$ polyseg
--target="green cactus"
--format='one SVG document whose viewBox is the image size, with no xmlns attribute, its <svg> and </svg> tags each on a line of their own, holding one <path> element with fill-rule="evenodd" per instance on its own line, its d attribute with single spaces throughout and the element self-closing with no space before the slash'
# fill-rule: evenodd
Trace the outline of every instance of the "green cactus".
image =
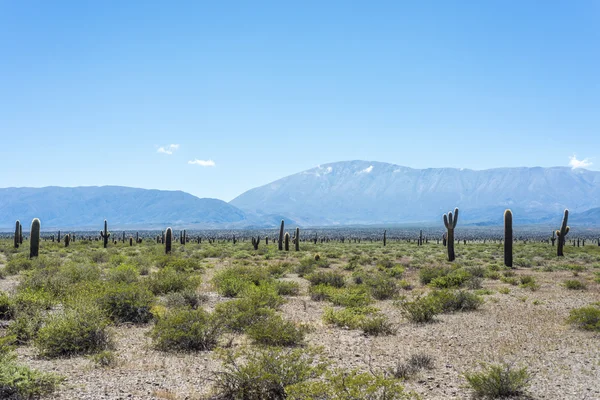
<svg viewBox="0 0 600 400">
<path fill-rule="evenodd" d="M 64 239 L 65 247 L 68 247 L 70 243 L 70 234 L 66 234 L 68 235 L 65 235 Z"/>
<path fill-rule="evenodd" d="M 561 227 L 561 229 L 556 231 L 556 235 L 558 240 L 557 245 L 557 256 L 564 256 L 563 251 L 564 245 L 566 241 L 566 236 L 571 228 L 567 225 L 568 221 L 568 209 L 565 209 Z"/>
<path fill-rule="evenodd" d="M 284 220 L 282 220 L 281 223 L 280 227 L 280 231 L 278 241 L 278 249 L 281 251 L 283 248 L 283 244 L 282 242 L 284 238 Z"/>
<path fill-rule="evenodd" d="M 57 237 L 57 242 L 60 243 L 61 241 L 61 232 L 59 229 Z"/>
<path fill-rule="evenodd" d="M 504 214 L 504 262 L 505 266 L 512 268 L 513 266 L 513 222 L 512 211 L 509 209 L 507 209 Z"/>
<path fill-rule="evenodd" d="M 454 242 L 454 230 L 456 226 L 458 218 L 458 208 L 455 208 L 454 213 L 450 212 L 446 215 L 445 213 L 443 216 L 444 224 L 447 230 L 447 239 L 448 261 L 455 261 Z"/>
<path fill-rule="evenodd" d="M 295 241 L 295 251 L 299 251 L 299 249 L 300 235 L 299 237 L 300 231 L 298 227 L 296 228 Z"/>
<path fill-rule="evenodd" d="M 129 239 L 129 243 L 130 247 L 133 246 L 133 239 L 131 236 Z"/>
<path fill-rule="evenodd" d="M 20 243 L 19 239 L 20 231 L 20 222 L 18 219 L 16 222 L 14 238 L 14 247 L 17 248 L 18 248 Z"/>
<path fill-rule="evenodd" d="M 251 239 L 254 250 L 258 250 L 258 248 L 260 241 L 260 236 L 257 236 L 256 240 L 253 236 Z"/>
<path fill-rule="evenodd" d="M 384 230 L 383 239 L 383 245 L 385 248 L 387 241 L 387 230 Z"/>
<path fill-rule="evenodd" d="M 23 242 L 22 225 L 20 223 L 19 228 L 19 244 L 21 245 Z"/>
<path fill-rule="evenodd" d="M 288 232 L 286 232 L 284 236 L 284 241 L 285 251 L 289 251 L 289 248 L 290 236 Z"/>
<path fill-rule="evenodd" d="M 107 220 L 104 220 L 104 230 L 102 231 L 100 231 L 100 235 L 103 239 L 103 247 L 106 248 L 107 248 L 108 242 L 110 235 L 110 234 L 108 231 L 108 229 Z"/>
<path fill-rule="evenodd" d="M 169 254 L 171 253 L 172 241 L 172 230 L 169 226 L 169 228 L 167 228 L 165 235 L 165 254 Z"/>
<path fill-rule="evenodd" d="M 37 257 L 39 253 L 40 238 L 40 234 L 41 224 L 39 218 L 34 218 L 31 225 L 30 234 L 31 235 L 30 242 L 30 258 Z"/>
</svg>

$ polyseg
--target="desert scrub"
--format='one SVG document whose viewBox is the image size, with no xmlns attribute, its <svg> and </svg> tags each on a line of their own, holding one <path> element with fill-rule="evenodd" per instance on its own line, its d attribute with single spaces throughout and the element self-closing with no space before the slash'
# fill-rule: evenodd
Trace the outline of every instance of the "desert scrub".
<svg viewBox="0 0 600 400">
<path fill-rule="evenodd" d="M 275 311 L 284 301 L 282 297 L 278 295 L 275 289 L 271 287 L 258 287 L 257 289 L 247 292 L 245 297 L 217 304 L 215 311 L 215 315 L 223 324 L 227 329 L 236 332 L 243 332 L 250 327 L 264 319 L 271 317 Z"/>
<path fill-rule="evenodd" d="M 179 292 L 172 292 L 166 295 L 164 301 L 167 307 L 172 308 L 188 308 L 197 309 L 201 303 L 207 300 L 206 295 L 199 295 L 195 290 L 191 289 L 187 289 Z"/>
<path fill-rule="evenodd" d="M 148 288 L 153 294 L 157 295 L 193 289 L 197 288 L 201 282 L 201 278 L 199 276 L 183 272 L 178 272 L 173 269 L 165 268 L 149 275 L 145 282 Z"/>
<path fill-rule="evenodd" d="M 535 277 L 527 275 L 524 275 L 520 277 L 520 287 L 530 289 L 531 291 L 535 291 L 539 289 L 540 285 L 536 283 Z"/>
<path fill-rule="evenodd" d="M 88 357 L 96 366 L 104 368 L 111 368 L 117 366 L 117 357 L 114 352 L 107 350 L 94 354 Z"/>
<path fill-rule="evenodd" d="M 460 268 L 452 271 L 446 275 L 442 276 L 438 276 L 430 281 L 429 285 L 436 288 L 454 288 L 461 287 L 465 283 L 472 278 L 471 274 L 464 269 Z"/>
<path fill-rule="evenodd" d="M 11 356 L 0 359 L 0 398 L 5 399 L 35 399 L 52 393 L 64 379 L 58 375 L 40 372 L 19 364 L 15 363 Z"/>
<path fill-rule="evenodd" d="M 514 368 L 511 364 L 505 363 L 500 364 L 482 364 L 480 372 L 468 372 L 463 375 L 474 392 L 475 396 L 481 398 L 489 398 L 493 399 L 519 396 L 523 394 L 529 385 L 530 377 L 526 367 L 520 368 Z"/>
<path fill-rule="evenodd" d="M 162 351 L 202 351 L 211 350 L 217 346 L 220 337 L 223 331 L 223 327 L 220 321 L 212 315 L 201 309 L 194 310 L 190 309 L 177 309 L 168 312 L 162 317 L 158 318 L 157 322 L 149 334 L 153 341 L 155 348 Z"/>
<path fill-rule="evenodd" d="M 320 271 L 319 272 L 313 273 L 304 277 L 311 283 L 312 286 L 323 285 L 339 288 L 343 287 L 345 284 L 345 276 L 337 272 L 329 271 L 326 272 Z"/>
<path fill-rule="evenodd" d="M 445 289 L 443 290 L 435 290 L 426 296 L 431 298 L 436 307 L 439 312 L 446 313 L 457 311 L 468 311 L 477 310 L 483 303 L 483 299 L 478 295 L 462 290 L 456 290 L 454 291 Z"/>
<path fill-rule="evenodd" d="M 322 379 L 316 380 L 306 380 L 297 384 L 286 387 L 286 390 L 288 394 L 287 398 L 291 400 L 319 400 L 323 399 L 338 400 L 354 400 L 358 399 L 371 400 L 393 400 L 414 399 L 418 398 L 413 394 L 405 391 L 401 381 L 381 373 L 367 372 L 363 372 L 357 369 L 350 370 L 336 369 L 335 370 L 326 372 Z"/>
<path fill-rule="evenodd" d="M 9 296 L 5 293 L 4 292 L 0 292 L 0 320 L 10 320 L 13 316 L 13 310 Z"/>
<path fill-rule="evenodd" d="M 238 351 L 221 351 L 217 353 L 222 362 L 222 370 L 214 374 L 213 399 L 250 399 L 283 400 L 288 398 L 288 387 L 307 381 L 321 377 L 327 368 L 327 364 L 321 360 L 319 352 L 313 349 L 306 349 L 300 348 L 294 349 L 263 347 L 259 348 L 244 348 Z"/>
<path fill-rule="evenodd" d="M 297 282 L 289 281 L 276 281 L 274 284 L 276 288 L 278 294 L 282 296 L 297 296 L 300 292 L 300 286 Z"/>
<path fill-rule="evenodd" d="M 407 361 L 399 361 L 391 368 L 388 371 L 392 376 L 398 379 L 402 379 L 406 380 L 412 377 L 419 372 L 424 369 L 431 370 L 434 368 L 434 362 L 432 357 L 424 353 L 412 354 Z"/>
<path fill-rule="evenodd" d="M 323 317 L 324 322 L 337 326 L 341 328 L 354 330 L 358 329 L 362 330 L 364 334 L 371 336 L 386 335 L 394 334 L 395 330 L 385 315 L 381 314 L 377 308 L 371 307 L 349 307 L 341 309 L 336 309 L 329 307 L 325 309 Z"/>
<path fill-rule="evenodd" d="M 92 305 L 82 305 L 77 308 L 66 309 L 62 312 L 49 315 L 44 324 L 37 333 L 33 343 L 43 357 L 57 357 L 96 353 L 109 348 L 111 342 L 108 330 L 109 320 L 99 308 Z"/>
<path fill-rule="evenodd" d="M 290 321 L 286 320 L 279 315 L 273 314 L 253 324 L 246 331 L 248 336 L 258 344 L 272 346 L 295 346 L 301 344 L 307 331 L 306 327 L 297 325 Z"/>
<path fill-rule="evenodd" d="M 591 331 L 600 332 L 600 303 L 595 303 L 597 304 L 575 309 L 570 311 L 570 314 L 567 320 L 570 323 L 581 329 Z"/>
<path fill-rule="evenodd" d="M 419 270 L 419 278 L 422 285 L 427 285 L 433 280 L 439 277 L 442 277 L 447 275 L 453 270 L 449 267 L 425 267 Z"/>
<path fill-rule="evenodd" d="M 107 275 L 107 279 L 109 282 L 122 283 L 134 283 L 138 281 L 140 275 L 137 268 L 135 266 L 128 264 L 122 264 L 108 270 Z"/>
<path fill-rule="evenodd" d="M 150 311 L 154 302 L 154 296 L 147 288 L 137 285 L 122 283 L 112 285 L 108 287 L 98 300 L 99 305 L 113 321 L 118 322 L 144 323 L 148 322 L 152 319 L 152 315 Z"/>
<path fill-rule="evenodd" d="M 582 282 L 578 280 L 567 280 L 563 282 L 564 287 L 570 290 L 586 290 L 587 286 Z"/>
<path fill-rule="evenodd" d="M 400 309 L 402 315 L 411 322 L 416 323 L 425 323 L 432 322 L 434 318 L 440 311 L 438 302 L 433 298 L 429 296 L 420 296 L 411 301 L 405 299 L 398 302 L 397 304 Z"/>
<path fill-rule="evenodd" d="M 364 279 L 364 284 L 368 286 L 370 294 L 374 298 L 378 300 L 383 300 L 390 299 L 396 296 L 399 290 L 396 281 L 392 278 L 386 275 L 381 273 L 367 275 Z"/>
<path fill-rule="evenodd" d="M 259 286 L 262 284 L 270 283 L 272 279 L 269 274 L 267 269 L 261 267 L 241 266 L 233 266 L 225 269 L 215 274 L 212 280 L 213 285 L 219 294 L 226 297 L 238 297 L 243 292 L 251 286 Z"/>
</svg>

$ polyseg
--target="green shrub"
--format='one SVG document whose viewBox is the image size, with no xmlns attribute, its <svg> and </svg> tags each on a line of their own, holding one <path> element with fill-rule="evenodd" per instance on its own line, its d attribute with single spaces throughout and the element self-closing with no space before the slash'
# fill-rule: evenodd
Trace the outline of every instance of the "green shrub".
<svg viewBox="0 0 600 400">
<path fill-rule="evenodd" d="M 134 283 L 138 281 L 139 275 L 138 271 L 135 266 L 127 264 L 122 264 L 118 266 L 110 269 L 107 274 L 107 280 L 111 282 L 122 283 Z"/>
<path fill-rule="evenodd" d="M 269 275 L 267 269 L 247 266 L 233 266 L 225 269 L 215 274 L 212 282 L 219 294 L 226 297 L 237 297 L 239 296 L 252 285 L 257 286 L 270 282 L 272 279 Z"/>
<path fill-rule="evenodd" d="M 427 323 L 433 321 L 435 316 L 440 312 L 439 304 L 433 297 L 429 296 L 422 297 L 420 296 L 412 301 L 404 300 L 399 302 L 398 305 L 403 316 L 413 323 Z"/>
<path fill-rule="evenodd" d="M 107 350 L 100 352 L 96 354 L 91 355 L 90 358 L 97 366 L 105 368 L 109 368 L 113 367 L 117 365 L 117 357 L 114 352 Z"/>
<path fill-rule="evenodd" d="M 375 336 L 380 335 L 389 335 L 395 332 L 387 317 L 379 313 L 377 308 L 371 307 L 349 307 L 337 310 L 329 307 L 325 309 L 323 318 L 326 323 L 332 324 L 345 329 L 360 329 L 367 335 Z"/>
<path fill-rule="evenodd" d="M 516 369 L 510 364 L 505 363 L 497 365 L 483 364 L 480 372 L 469 372 L 464 374 L 469 386 L 474 390 L 476 397 L 493 398 L 491 399 L 519 396 L 523 394 L 525 390 L 529 385 L 530 377 L 526 367 Z"/>
<path fill-rule="evenodd" d="M 182 308 L 180 307 L 188 308 L 197 309 L 202 302 L 206 300 L 206 297 L 201 295 L 197 294 L 195 290 L 191 289 L 187 289 L 179 292 L 172 292 L 166 295 L 165 300 L 166 305 L 171 308 Z"/>
<path fill-rule="evenodd" d="M 325 371 L 327 365 L 316 358 L 317 353 L 309 349 L 297 348 L 298 349 L 272 348 L 267 347 L 244 349 L 238 352 L 227 351 L 219 353 L 224 367 L 219 372 L 215 373 L 213 390 L 215 399 L 248 399 L 281 400 L 288 398 L 287 388 L 300 383 L 320 377 Z"/>
<path fill-rule="evenodd" d="M 245 297 L 217 304 L 215 311 L 215 315 L 223 324 L 228 329 L 235 332 L 243 332 L 248 328 L 261 321 L 272 316 L 274 312 L 284 301 L 277 293 L 273 287 L 263 286 L 247 292 Z"/>
<path fill-rule="evenodd" d="M 334 288 L 325 286 L 324 288 L 327 289 L 327 300 L 331 301 L 334 305 L 348 307 L 359 307 L 366 306 L 372 303 L 372 299 L 367 291 L 360 287 L 338 288 Z M 321 285 L 314 288 L 321 287 Z"/>
<path fill-rule="evenodd" d="M 370 290 L 370 294 L 377 300 L 384 300 L 392 298 L 396 296 L 399 290 L 397 284 L 395 280 L 385 275 L 381 274 L 372 274 L 367 277 L 364 281 Z"/>
<path fill-rule="evenodd" d="M 34 260 L 22 257 L 16 257 L 9 260 L 5 268 L 6 273 L 12 275 L 17 274 L 22 271 L 30 270 L 34 268 Z"/>
<path fill-rule="evenodd" d="M 424 353 L 418 353 L 412 355 L 407 361 L 403 362 L 397 362 L 395 366 L 389 369 L 389 373 L 394 377 L 398 379 L 402 379 L 406 380 L 410 378 L 421 370 L 426 369 L 430 370 L 434 368 L 434 365 L 432 357 Z"/>
<path fill-rule="evenodd" d="M 143 323 L 149 322 L 152 318 L 150 310 L 154 302 L 154 296 L 149 290 L 143 287 L 136 285 L 123 283 L 119 284 L 114 284 L 108 287 L 98 300 L 99 305 L 113 321 L 120 322 Z"/>
<path fill-rule="evenodd" d="M 570 290 L 586 290 L 587 286 L 583 282 L 576 280 L 567 280 L 563 282 L 563 283 L 565 287 L 566 288 Z"/>
<path fill-rule="evenodd" d="M 310 282 L 312 286 L 323 285 L 339 288 L 343 287 L 345 284 L 345 278 L 342 274 L 335 272 L 331 271 L 325 272 L 320 271 L 306 276 L 305 278 Z"/>
<path fill-rule="evenodd" d="M 454 288 L 462 286 L 466 282 L 472 277 L 469 272 L 463 269 L 457 269 L 444 276 L 437 277 L 432 280 L 428 285 L 438 288 Z"/>
<path fill-rule="evenodd" d="M 21 344 L 26 344 L 34 338 L 39 330 L 42 326 L 44 321 L 41 312 L 37 311 L 29 311 L 25 312 L 19 313 L 13 322 L 8 326 L 8 333 L 16 338 L 16 343 Z"/>
<path fill-rule="evenodd" d="M 291 400 L 320 400 L 324 399 L 337 400 L 355 400 L 359 399 L 372 400 L 392 400 L 415 399 L 414 395 L 406 391 L 399 380 L 388 377 L 382 374 L 363 372 L 356 369 L 350 370 L 336 369 L 326 373 L 322 380 L 306 380 L 294 385 L 288 386 L 286 390 L 288 394 L 287 398 Z"/>
<path fill-rule="evenodd" d="M 297 296 L 300 292 L 300 286 L 297 282 L 289 281 L 276 281 L 275 286 L 279 295 L 284 296 Z"/>
<path fill-rule="evenodd" d="M 576 326 L 581 329 L 591 331 L 600 332 L 600 306 L 593 305 L 571 310 L 570 315 L 567 320 L 570 323 Z"/>
<path fill-rule="evenodd" d="M 9 297 L 6 293 L 2 292 L 0 292 L 0 320 L 8 320 L 12 318 L 13 316 L 13 310 L 12 303 Z"/>
<path fill-rule="evenodd" d="M 37 333 L 34 343 L 41 355 L 47 357 L 55 357 L 94 353 L 107 349 L 110 344 L 110 337 L 107 328 L 110 322 L 99 308 L 88 305 L 83 305 L 76 309 L 67 309 L 63 312 L 50 315 Z"/>
<path fill-rule="evenodd" d="M 55 391 L 57 386 L 65 379 L 56 375 L 33 370 L 26 366 L 19 365 L 11 360 L 0 360 L 0 398 L 5 399 L 34 399 L 51 393 Z"/>
<path fill-rule="evenodd" d="M 329 300 L 334 289 L 334 288 L 326 285 L 320 284 L 321 285 L 309 286 L 309 293 L 313 301 L 322 301 Z"/>
<path fill-rule="evenodd" d="M 159 318 L 149 335 L 153 340 L 154 346 L 158 349 L 164 351 L 200 351 L 211 350 L 217 346 L 219 338 L 223 331 L 222 325 L 218 319 L 201 309 L 194 310 L 190 309 L 177 309 L 166 313 L 164 317 Z"/>
<path fill-rule="evenodd" d="M 259 344 L 273 346 L 295 346 L 301 344 L 304 339 L 306 328 L 297 326 L 292 322 L 284 319 L 278 315 L 272 315 L 260 320 L 248 328 L 246 332 L 249 337 Z"/>
<path fill-rule="evenodd" d="M 524 275 L 520 277 L 520 286 L 523 288 L 527 288 L 531 290 L 532 291 L 539 289 L 539 285 L 536 282 L 534 276 Z"/>
<path fill-rule="evenodd" d="M 188 273 L 178 272 L 169 268 L 165 268 L 149 275 L 146 281 L 147 286 L 153 294 L 157 295 L 196 289 L 199 285 L 201 281 L 200 277 Z"/>
<path fill-rule="evenodd" d="M 419 271 L 419 275 L 420 281 L 422 285 L 426 285 L 436 278 L 445 276 L 449 274 L 452 270 L 448 267 L 424 267 Z"/>
<path fill-rule="evenodd" d="M 438 311 L 446 313 L 446 312 L 463 311 L 469 311 L 478 309 L 483 303 L 483 299 L 479 296 L 469 292 L 462 290 L 450 291 L 452 290 L 437 290 L 430 293 L 428 296 L 432 298 L 437 307 Z"/>
</svg>

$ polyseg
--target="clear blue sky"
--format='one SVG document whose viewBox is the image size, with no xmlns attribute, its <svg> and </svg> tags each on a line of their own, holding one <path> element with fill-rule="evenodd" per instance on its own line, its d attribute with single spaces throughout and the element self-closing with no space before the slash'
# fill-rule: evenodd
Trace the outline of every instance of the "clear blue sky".
<svg viewBox="0 0 600 400">
<path fill-rule="evenodd" d="M 0 0 L 0 186 L 39 186 L 118 185 L 187 191 L 198 196 L 229 200 L 248 189 L 326 162 L 356 159 L 390 162 L 415 168 L 456 167 L 479 169 L 507 166 L 568 166 L 570 155 L 591 161 L 590 170 L 600 165 L 600 1 L 389 1 L 300 1 L 54 1 Z M 193 165 L 192 160 L 214 161 L 214 166 Z"/>
</svg>

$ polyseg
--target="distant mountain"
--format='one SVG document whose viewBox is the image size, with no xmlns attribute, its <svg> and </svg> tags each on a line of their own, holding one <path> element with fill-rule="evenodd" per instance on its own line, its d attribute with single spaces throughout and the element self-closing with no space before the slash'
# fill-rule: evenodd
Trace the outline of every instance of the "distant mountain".
<svg viewBox="0 0 600 400">
<path fill-rule="evenodd" d="M 572 214 L 569 218 L 569 224 L 577 225 L 594 226 L 600 226 L 600 207 L 596 207 L 598 208 L 593 208 L 584 212 Z"/>
<path fill-rule="evenodd" d="M 515 223 L 526 224 L 560 221 L 563 209 L 568 208 L 574 213 L 580 213 L 595 207 L 600 207 L 600 172 L 562 167 L 542 168 L 503 168 L 484 170 L 474 170 L 449 168 L 435 169 L 414 169 L 388 163 L 361 161 L 328 163 L 245 192 L 229 203 L 245 211 L 259 214 L 283 214 L 305 225 L 391 224 L 396 223 L 438 223 L 441 219 L 441 215 L 458 206 L 461 210 L 460 222 L 467 224 L 481 225 L 502 223 L 503 212 L 507 207 L 513 210 Z"/>
<path fill-rule="evenodd" d="M 150 190 L 113 186 L 83 187 L 8 188 L 0 189 L 0 228 L 5 230 L 14 226 L 15 220 L 19 219 L 27 230 L 32 219 L 38 216 L 42 223 L 42 230 L 49 228 L 88 228 L 101 229 L 104 218 L 108 220 L 110 228 L 146 228 L 165 227 L 171 225 L 183 228 L 237 228 L 275 226 L 281 219 L 265 217 L 256 218 L 221 200 L 196 197 L 182 191 L 170 191 Z"/>
</svg>

